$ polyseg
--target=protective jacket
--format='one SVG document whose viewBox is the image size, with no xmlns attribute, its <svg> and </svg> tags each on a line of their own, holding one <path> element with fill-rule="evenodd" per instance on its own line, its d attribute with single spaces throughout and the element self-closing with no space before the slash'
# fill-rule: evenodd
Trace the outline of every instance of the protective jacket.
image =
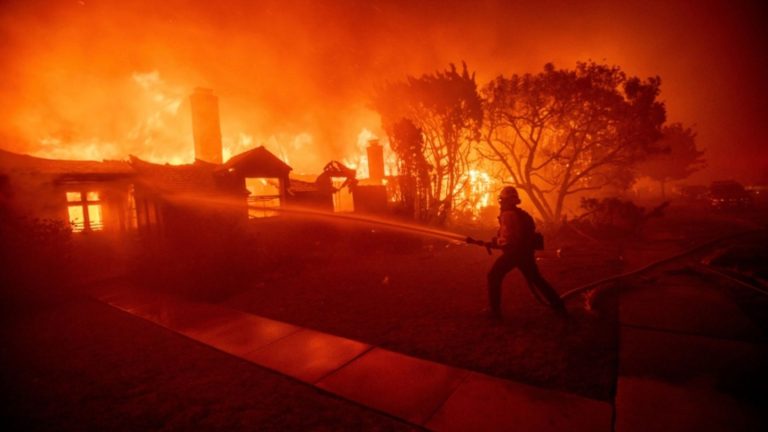
<svg viewBox="0 0 768 432">
<path fill-rule="evenodd" d="M 525 211 L 517 207 L 513 207 L 502 208 L 498 218 L 499 222 L 499 228 L 497 236 L 497 243 L 505 253 L 514 253 L 531 252 L 534 250 L 535 234 L 535 223 L 532 217 Z"/>
</svg>

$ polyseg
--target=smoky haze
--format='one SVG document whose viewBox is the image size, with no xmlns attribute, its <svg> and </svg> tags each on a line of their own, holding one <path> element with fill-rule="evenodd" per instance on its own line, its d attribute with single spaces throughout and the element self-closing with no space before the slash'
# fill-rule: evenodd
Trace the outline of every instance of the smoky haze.
<svg viewBox="0 0 768 432">
<path fill-rule="evenodd" d="M 710 166 L 697 176 L 700 181 L 728 177 L 754 182 L 768 167 L 768 152 L 764 147 L 766 106 L 765 16 L 757 4 L 733 2 L 580 2 L 578 6 L 558 1 L 517 2 L 295 1 L 254 1 L 200 2 L 178 1 L 118 1 L 4 1 L 0 20 L 5 78 L 0 81 L 3 147 L 10 150 L 62 157 L 124 158 L 128 153 L 158 161 L 191 160 L 192 142 L 187 95 L 197 86 L 212 87 L 220 98 L 223 141 L 231 153 L 262 144 L 286 158 L 298 172 L 318 172 L 329 159 L 342 159 L 357 154 L 356 142 L 363 127 L 381 136 L 378 115 L 366 107 L 374 88 L 387 80 L 434 71 L 465 60 L 482 85 L 496 75 L 539 71 L 545 62 L 571 68 L 576 61 L 591 59 L 621 66 L 627 73 L 643 77 L 660 75 L 669 120 L 694 125 Z"/>
</svg>

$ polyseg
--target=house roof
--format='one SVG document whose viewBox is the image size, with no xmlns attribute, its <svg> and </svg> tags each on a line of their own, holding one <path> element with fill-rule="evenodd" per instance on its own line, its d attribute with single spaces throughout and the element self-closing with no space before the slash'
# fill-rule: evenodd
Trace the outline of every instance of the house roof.
<svg viewBox="0 0 768 432">
<path fill-rule="evenodd" d="M 262 146 L 261 146 L 234 156 L 221 166 L 220 170 L 226 170 L 230 172 L 234 172 L 245 177 L 275 177 L 286 176 L 293 169 Z"/>
<path fill-rule="evenodd" d="M 69 178 L 76 179 L 92 177 L 119 177 L 132 175 L 134 172 L 130 164 L 126 161 L 109 160 L 101 161 L 62 160 L 48 159 L 19 154 L 0 149 L 0 172 L 9 175 L 39 175 L 50 176 L 65 180 Z"/>
<path fill-rule="evenodd" d="M 239 187 L 231 181 L 238 177 L 287 177 L 291 168 L 263 147 L 259 147 L 234 156 L 222 165 L 197 160 L 192 164 L 181 165 L 157 164 L 142 160 L 134 156 L 130 156 L 128 161 L 118 161 L 112 160 L 96 161 L 60 160 L 47 159 L 19 154 L 0 149 L 0 176 L 12 177 L 19 176 L 52 178 L 56 182 L 77 181 L 101 181 L 127 177 L 132 177 L 135 182 L 147 189 L 162 193 L 194 192 L 199 193 L 219 191 L 223 188 L 233 190 Z"/>
<path fill-rule="evenodd" d="M 187 192 L 211 192 L 217 190 L 217 172 L 220 165 L 197 160 L 192 164 L 179 165 L 157 164 L 141 160 L 137 157 L 130 155 L 130 163 L 136 174 L 136 182 L 150 189 L 160 192 L 170 193 Z"/>
</svg>

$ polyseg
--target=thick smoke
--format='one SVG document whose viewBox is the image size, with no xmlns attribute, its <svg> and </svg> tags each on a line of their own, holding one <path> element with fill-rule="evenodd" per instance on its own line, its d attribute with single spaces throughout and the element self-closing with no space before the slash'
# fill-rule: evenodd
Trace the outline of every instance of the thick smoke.
<svg viewBox="0 0 768 432">
<path fill-rule="evenodd" d="M 256 1 L 198 2 L 177 0 L 120 2 L 83 0 L 77 1 L 4 1 L 0 14 L 1 48 L 6 73 L 0 84 L 4 102 L 0 108 L 3 148 L 60 157 L 125 157 L 128 153 L 158 161 L 190 160 L 192 143 L 187 96 L 195 86 L 212 87 L 220 98 L 223 134 L 227 151 L 234 152 L 262 144 L 287 157 L 297 171 L 318 171 L 329 159 L 342 159 L 356 152 L 356 139 L 363 127 L 381 135 L 377 115 L 366 107 L 372 91 L 384 81 L 441 69 L 463 60 L 477 73 L 480 85 L 499 73 L 537 72 L 546 61 L 568 68 L 579 60 L 593 59 L 619 65 L 632 75 L 661 75 L 670 119 L 695 124 L 713 170 L 735 165 L 753 168 L 749 161 L 765 159 L 766 151 L 755 143 L 768 132 L 760 120 L 766 113 L 765 52 L 761 13 L 748 5 L 667 3 L 591 1 L 574 7 L 565 2 L 549 1 L 511 4 L 506 1 L 467 2 L 357 1 Z M 733 151 L 734 146 L 751 155 L 744 157 Z"/>
</svg>

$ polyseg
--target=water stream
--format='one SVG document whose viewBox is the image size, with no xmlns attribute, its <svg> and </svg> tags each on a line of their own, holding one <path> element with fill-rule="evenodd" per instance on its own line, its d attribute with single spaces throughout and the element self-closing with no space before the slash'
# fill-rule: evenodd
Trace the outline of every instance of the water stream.
<svg viewBox="0 0 768 432">
<path fill-rule="evenodd" d="M 358 224 L 381 227 L 392 231 L 405 232 L 430 237 L 463 242 L 468 238 L 461 234 L 420 225 L 400 222 L 375 216 L 346 213 L 338 213 L 300 206 L 286 206 L 275 208 L 265 208 L 248 204 L 249 209 L 279 213 L 315 219 L 327 220 L 335 223 Z M 175 202 L 210 206 L 218 208 L 243 208 L 243 201 L 235 199 L 204 197 L 197 195 L 175 195 L 170 199 Z"/>
</svg>

